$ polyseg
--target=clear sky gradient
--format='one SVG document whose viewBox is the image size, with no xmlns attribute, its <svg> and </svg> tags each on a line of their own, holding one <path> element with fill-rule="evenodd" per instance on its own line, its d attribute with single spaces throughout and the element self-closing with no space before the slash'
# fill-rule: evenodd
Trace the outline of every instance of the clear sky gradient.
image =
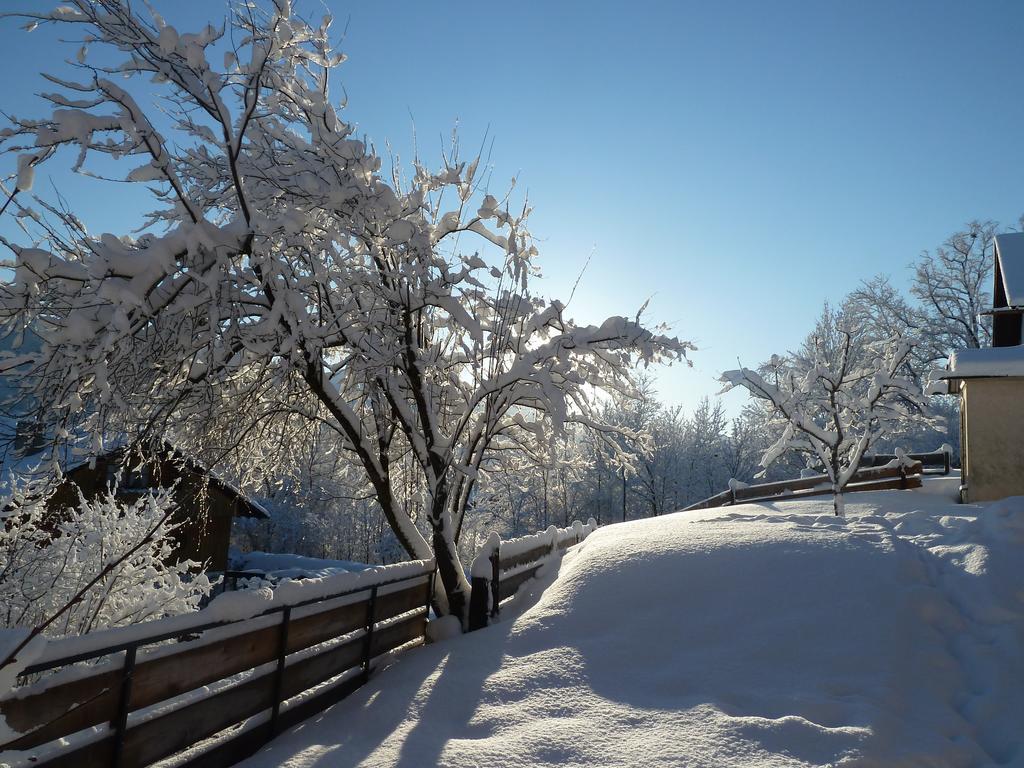
<svg viewBox="0 0 1024 768">
<path fill-rule="evenodd" d="M 659 375 L 662 398 L 691 408 L 701 396 L 717 391 L 717 373 L 740 362 L 749 366 L 798 345 L 826 300 L 838 300 L 861 280 L 883 272 L 906 285 L 910 261 L 971 218 L 992 218 L 1012 225 L 1024 210 L 1021 182 L 1021 136 L 1024 129 L 1024 2 L 519 2 L 511 3 L 294 0 L 299 11 L 318 19 L 325 5 L 337 16 L 335 29 L 349 58 L 337 75 L 349 97 L 348 117 L 383 150 L 386 141 L 407 161 L 415 132 L 421 156 L 432 161 L 457 125 L 464 152 L 475 153 L 486 133 L 492 140 L 492 190 L 504 190 L 510 177 L 518 176 L 517 193 L 529 192 L 545 276 L 544 292 L 564 299 L 589 258 L 589 265 L 570 308 L 578 320 L 597 321 L 610 314 L 632 314 L 650 297 L 649 320 L 670 323 L 675 333 L 698 344 L 693 367 Z M 0 21 L 0 38 L 10 61 L 0 106 L 21 117 L 47 113 L 33 93 L 47 89 L 37 72 L 62 71 L 77 47 L 60 47 L 46 29 L 26 34 L 10 19 Z M 69 195 L 92 230 L 126 231 L 147 201 L 125 199 L 121 188 L 98 195 L 95 181 L 70 179 L 53 162 L 39 173 L 37 189 L 51 181 Z M 221 0 L 154 3 L 181 32 L 224 17 Z M 745 396 L 733 393 L 727 403 L 734 412 Z M 13 173 L 15 160 L 7 156 L 2 173 Z"/>
</svg>

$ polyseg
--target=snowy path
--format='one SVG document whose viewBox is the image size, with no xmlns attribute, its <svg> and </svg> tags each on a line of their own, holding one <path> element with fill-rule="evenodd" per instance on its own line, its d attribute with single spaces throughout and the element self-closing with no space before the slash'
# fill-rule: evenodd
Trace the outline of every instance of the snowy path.
<svg viewBox="0 0 1024 768">
<path fill-rule="evenodd" d="M 364 766 L 767 766 L 949 766 L 1024 765 L 1024 499 L 987 506 L 959 506 L 923 492 L 851 495 L 845 520 L 831 517 L 828 501 L 739 506 L 602 528 L 563 560 L 498 626 L 407 653 L 352 697 L 280 738 L 244 765 L 250 768 Z"/>
</svg>

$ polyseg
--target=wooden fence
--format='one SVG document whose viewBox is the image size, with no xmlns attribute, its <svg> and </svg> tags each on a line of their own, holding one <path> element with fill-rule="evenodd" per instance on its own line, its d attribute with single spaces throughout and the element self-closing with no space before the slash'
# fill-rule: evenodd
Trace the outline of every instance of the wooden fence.
<svg viewBox="0 0 1024 768">
<path fill-rule="evenodd" d="M 689 511 L 757 501 L 776 501 L 795 500 L 832 493 L 830 481 L 827 475 L 816 475 L 808 477 L 732 488 L 686 507 L 683 511 Z M 909 465 L 875 467 L 859 470 L 845 488 L 844 493 L 863 491 L 916 488 L 922 485 L 921 476 L 924 467 L 919 460 Z"/>
<path fill-rule="evenodd" d="M 580 542 L 596 529 L 597 523 L 591 518 L 586 525 L 577 521 L 572 526 L 562 529 L 552 526 L 545 532 L 503 542 L 494 534 L 477 557 L 472 567 L 471 592 L 469 615 L 469 630 L 473 631 L 487 626 L 490 620 L 498 616 L 501 602 L 513 596 L 524 583 L 534 577 L 551 556 Z"/>
<path fill-rule="evenodd" d="M 948 475 L 951 470 L 951 455 L 949 450 L 942 450 L 924 453 L 913 453 L 905 454 L 908 459 L 921 462 L 923 467 L 923 474 L 935 474 Z M 862 459 L 861 468 L 884 466 L 897 458 L 895 454 L 873 454 Z"/>
<path fill-rule="evenodd" d="M 9 726 L 23 735 L 0 746 L 0 750 L 21 750 L 28 764 L 79 768 L 137 768 L 186 751 L 178 765 L 193 768 L 221 768 L 249 756 L 280 732 L 347 696 L 367 680 L 373 659 L 396 648 L 423 642 L 434 580 L 434 563 L 425 561 L 353 576 L 357 586 L 347 591 L 276 606 L 255 618 L 201 624 L 181 630 L 183 616 L 109 632 L 128 639 L 87 652 L 53 656 L 24 670 L 22 676 L 56 675 L 16 689 L 0 702 L 0 711 Z M 112 655 L 122 658 L 95 666 L 73 667 L 76 663 Z M 74 646 L 83 637 L 53 643 Z"/>
</svg>

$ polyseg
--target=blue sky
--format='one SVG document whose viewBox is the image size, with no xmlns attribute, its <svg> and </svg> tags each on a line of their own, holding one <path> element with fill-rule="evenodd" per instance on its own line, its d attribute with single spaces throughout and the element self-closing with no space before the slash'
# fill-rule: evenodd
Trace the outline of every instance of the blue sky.
<svg viewBox="0 0 1024 768">
<path fill-rule="evenodd" d="M 1021 132 L 1024 125 L 1024 4 L 1017 2 L 707 2 L 521 2 L 499 6 L 449 0 L 439 3 L 382 1 L 358 3 L 295 1 L 298 9 L 318 18 L 329 7 L 350 59 L 337 74 L 349 97 L 348 118 L 383 148 L 385 141 L 408 159 L 414 130 L 422 157 L 434 158 L 456 125 L 467 153 L 492 137 L 493 188 L 501 190 L 514 174 L 535 207 L 532 225 L 541 250 L 545 293 L 564 298 L 589 257 L 589 266 L 571 307 L 578 320 L 596 321 L 609 314 L 632 314 L 650 297 L 649 320 L 671 323 L 676 334 L 699 344 L 692 369 L 680 368 L 658 376 L 662 396 L 689 408 L 703 395 L 717 391 L 716 374 L 740 361 L 749 366 L 798 344 L 826 300 L 838 300 L 862 280 L 883 272 L 906 284 L 911 260 L 971 218 L 993 218 L 1011 225 L 1024 210 L 1020 176 Z M 75 48 L 60 49 L 44 29 L 27 35 L 8 19 L 0 23 L 0 40 L 19 69 L 0 99 L 3 110 L 25 116 L 41 112 L 39 70 L 60 71 Z M 66 190 L 90 229 L 123 231 L 137 203 L 85 180 L 69 180 L 53 162 L 39 177 Z M 220 0 L 155 4 L 181 30 L 224 16 Z M 733 412 L 745 398 L 737 392 L 727 398 Z"/>
</svg>

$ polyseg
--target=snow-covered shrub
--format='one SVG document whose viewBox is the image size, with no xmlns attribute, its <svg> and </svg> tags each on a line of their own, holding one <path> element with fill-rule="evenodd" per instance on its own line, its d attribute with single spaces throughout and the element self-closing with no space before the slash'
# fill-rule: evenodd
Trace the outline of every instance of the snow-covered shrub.
<svg viewBox="0 0 1024 768">
<path fill-rule="evenodd" d="M 211 585 L 205 574 L 194 572 L 199 563 L 188 560 L 172 564 L 174 551 L 172 532 L 177 524 L 171 521 L 174 503 L 168 489 L 142 496 L 128 504 L 107 493 L 88 500 L 80 495 L 77 508 L 57 511 L 47 505 L 48 489 L 34 484 L 15 488 L 8 498 L 0 500 L 3 518 L 0 525 L 0 627 L 43 627 L 47 635 L 77 635 L 101 628 L 128 625 L 197 609 L 201 599 L 210 592 Z"/>
<path fill-rule="evenodd" d="M 853 330 L 843 326 L 831 339 L 821 336 L 814 339 L 807 355 L 785 359 L 775 356 L 763 375 L 746 368 L 722 373 L 723 392 L 738 386 L 746 388 L 752 396 L 771 403 L 780 435 L 762 456 L 761 465 L 766 468 L 779 457 L 791 451 L 805 454 L 827 472 L 833 493 L 835 515 L 842 512 L 841 492 L 855 475 L 865 454 L 882 438 L 894 429 L 924 412 L 927 406 L 920 386 L 905 373 L 914 344 L 901 337 L 861 345 Z"/>
</svg>

